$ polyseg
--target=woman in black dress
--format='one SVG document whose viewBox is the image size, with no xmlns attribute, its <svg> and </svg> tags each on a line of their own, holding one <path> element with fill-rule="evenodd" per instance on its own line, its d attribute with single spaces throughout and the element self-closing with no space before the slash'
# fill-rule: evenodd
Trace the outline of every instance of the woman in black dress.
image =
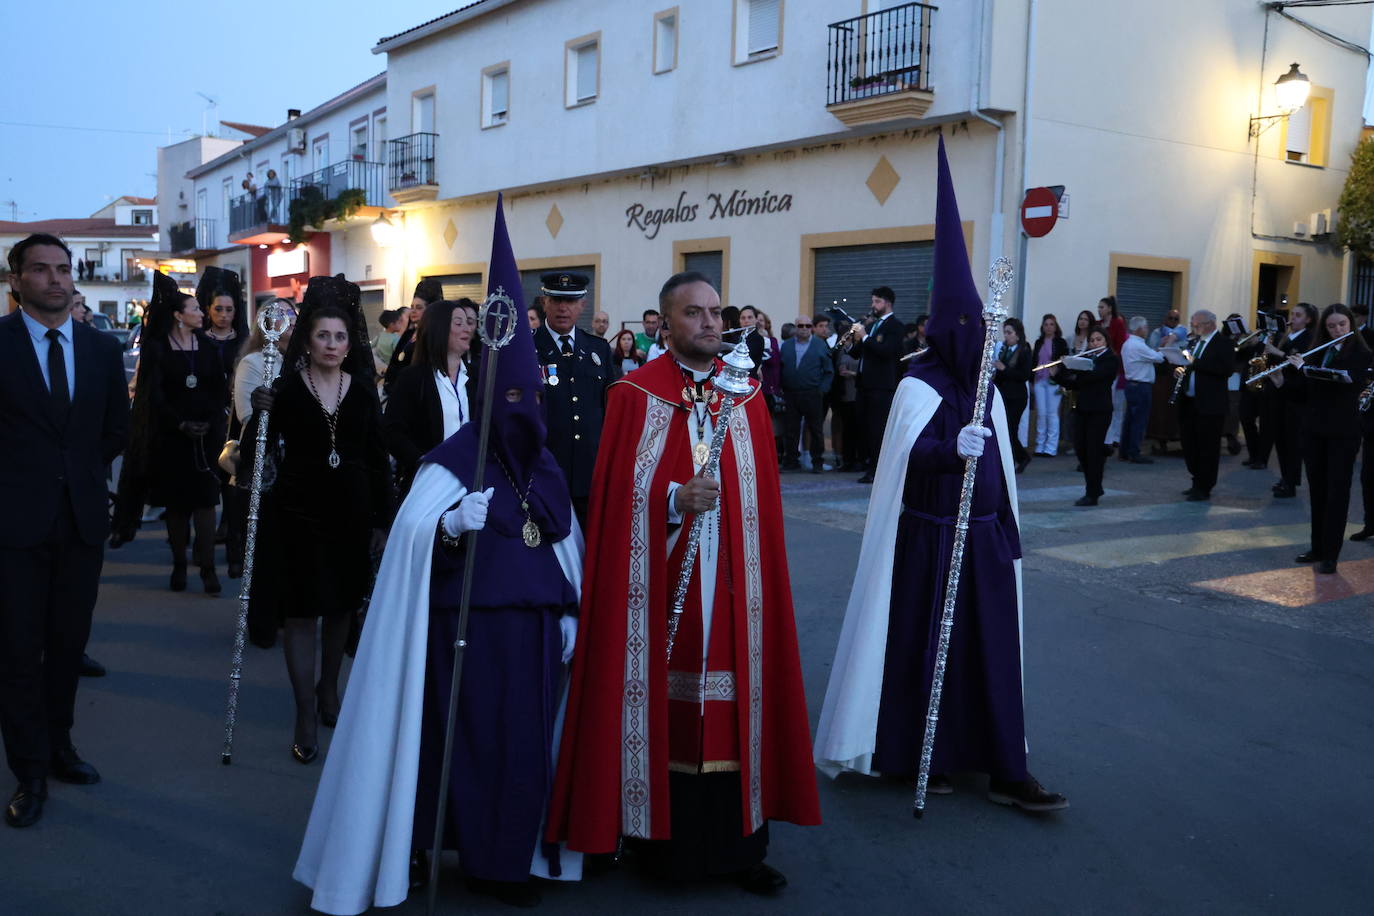
<svg viewBox="0 0 1374 916">
<path fill-rule="evenodd" d="M 410 365 L 405 367 L 388 394 L 383 426 L 387 447 L 396 461 L 400 497 L 404 499 L 422 457 L 450 436 L 472 418 L 470 408 L 472 380 L 470 352 L 476 334 L 477 306 L 469 299 L 463 298 L 456 301 L 441 300 L 426 306 Z"/>
<path fill-rule="evenodd" d="M 1298 563 L 1316 563 L 1319 574 L 1334 574 L 1345 535 L 1354 464 L 1361 444 L 1361 425 L 1357 399 L 1367 383 L 1373 357 L 1361 333 L 1355 333 L 1305 361 L 1295 352 L 1288 361 L 1301 372 L 1295 381 L 1306 390 L 1306 408 L 1303 414 L 1302 455 L 1308 477 L 1311 506 L 1311 548 L 1296 558 Z M 1316 347 L 1341 337 L 1355 328 L 1352 313 L 1344 304 L 1332 304 L 1323 311 L 1311 346 Z M 1350 381 L 1339 380 L 1331 374 L 1342 369 Z"/>
<path fill-rule="evenodd" d="M 1013 459 L 1016 473 L 1021 473 L 1030 462 L 1030 456 L 1020 439 L 1019 430 L 1020 422 L 1028 404 L 1029 388 L 1033 365 L 1031 352 L 1025 341 L 1024 327 L 1018 318 L 1008 318 L 1003 325 L 1004 342 L 999 350 L 995 368 L 994 383 L 1002 397 L 1007 419 Z"/>
<path fill-rule="evenodd" d="M 1077 371 L 1060 366 L 1049 370 L 1063 388 L 1074 392 L 1072 413 L 1074 417 L 1073 430 L 1075 451 L 1080 461 L 1086 484 L 1084 496 L 1075 502 L 1075 506 L 1096 506 L 1103 491 L 1102 483 L 1106 457 L 1105 435 L 1113 414 L 1112 393 L 1120 360 L 1110 348 L 1106 332 L 1098 327 L 1088 332 L 1087 349 L 1102 347 L 1104 352 L 1092 358 L 1093 370 Z"/>
<path fill-rule="evenodd" d="M 142 504 L 163 507 L 173 562 L 170 589 L 184 591 L 187 583 L 187 553 L 192 521 L 195 528 L 194 554 L 206 594 L 220 593 L 214 558 L 215 509 L 219 501 L 220 481 L 216 461 L 225 437 L 225 411 L 228 400 L 226 374 L 218 354 L 201 330 L 205 318 L 195 297 L 181 292 L 170 278 L 157 272 L 142 339 L 131 422 L 131 443 L 122 475 L 112 545 L 131 539 L 140 519 Z"/>
<path fill-rule="evenodd" d="M 381 552 L 390 509 L 389 467 L 383 442 L 380 410 L 357 286 L 335 277 L 313 277 L 286 353 L 285 368 L 268 399 L 261 388 L 254 395 L 255 408 L 271 405 L 268 440 L 280 458 L 263 525 L 272 529 L 254 559 L 262 564 L 274 603 L 283 613 L 286 664 L 296 703 L 293 757 L 303 765 L 317 758 L 317 725 L 333 726 L 340 708 L 338 679 L 351 627 L 370 587 L 372 555 Z M 317 622 L 323 619 L 323 640 L 318 682 L 315 667 Z"/>
<path fill-rule="evenodd" d="M 232 396 L 233 375 L 238 356 L 248 337 L 247 314 L 242 298 L 242 287 L 237 273 L 215 266 L 207 266 L 196 289 L 196 298 L 206 317 L 204 331 L 206 344 L 215 348 L 226 374 L 226 389 L 227 437 L 238 440 L 242 431 L 236 424 L 229 400 Z M 234 518 L 227 508 L 233 498 L 229 475 L 220 468 L 222 503 L 227 509 L 221 515 L 215 541 L 226 544 L 226 556 L 230 578 L 239 578 L 242 562 L 242 531 L 233 529 Z"/>
</svg>

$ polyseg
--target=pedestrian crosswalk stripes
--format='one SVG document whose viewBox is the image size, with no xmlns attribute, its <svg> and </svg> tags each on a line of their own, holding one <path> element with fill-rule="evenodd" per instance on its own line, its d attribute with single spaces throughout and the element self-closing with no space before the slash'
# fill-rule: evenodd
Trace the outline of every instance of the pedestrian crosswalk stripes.
<svg viewBox="0 0 1374 916">
<path fill-rule="evenodd" d="M 1261 548 L 1305 546 L 1310 542 L 1310 526 L 1306 524 L 1251 527 L 1201 531 L 1185 531 L 1166 534 L 1093 541 L 1036 549 L 1037 554 L 1103 569 L 1111 569 Z"/>
<path fill-rule="evenodd" d="M 1105 508 L 1039 511 L 1023 508 L 1020 519 L 1022 529 L 1074 529 L 1106 525 L 1126 525 L 1143 522 L 1174 521 L 1193 524 L 1239 515 L 1255 514 L 1254 510 L 1203 503 L 1179 501 L 1172 503 Z"/>
<path fill-rule="evenodd" d="M 1357 596 L 1374 594 L 1374 557 L 1340 562 L 1337 575 L 1318 575 L 1310 565 L 1283 568 L 1197 582 L 1197 586 L 1214 591 L 1291 608 L 1303 607 Z"/>
</svg>

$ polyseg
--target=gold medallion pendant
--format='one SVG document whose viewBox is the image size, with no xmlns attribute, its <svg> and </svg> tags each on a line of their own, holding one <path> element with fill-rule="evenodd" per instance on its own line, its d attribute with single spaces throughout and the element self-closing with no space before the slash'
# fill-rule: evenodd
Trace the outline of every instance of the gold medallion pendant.
<svg viewBox="0 0 1374 916">
<path fill-rule="evenodd" d="M 528 517 L 522 527 L 522 534 L 525 545 L 530 548 L 534 548 L 539 546 L 542 540 L 540 531 L 537 525 Z"/>
<path fill-rule="evenodd" d="M 693 448 L 693 456 L 695 464 L 699 467 L 704 467 L 709 457 L 709 447 L 706 442 L 702 441 L 695 444 Z"/>
</svg>

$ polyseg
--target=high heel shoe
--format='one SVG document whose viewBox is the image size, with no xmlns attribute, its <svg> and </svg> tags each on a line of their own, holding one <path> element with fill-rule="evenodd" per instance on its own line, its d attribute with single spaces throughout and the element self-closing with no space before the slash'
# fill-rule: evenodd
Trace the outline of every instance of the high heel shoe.
<svg viewBox="0 0 1374 916">
<path fill-rule="evenodd" d="M 187 567 L 183 564 L 174 565 L 169 582 L 170 591 L 179 592 L 185 591 L 187 584 Z"/>
<path fill-rule="evenodd" d="M 333 728 L 336 726 L 340 710 L 336 709 L 331 711 L 326 709 L 320 694 L 318 683 L 316 688 L 317 708 L 317 716 L 319 724 L 328 728 Z"/>
<path fill-rule="evenodd" d="M 303 765 L 308 765 L 318 758 L 318 746 L 303 746 L 295 743 L 291 747 L 291 754 L 294 760 Z"/>
<path fill-rule="evenodd" d="M 216 570 L 212 567 L 200 569 L 200 576 L 202 580 L 204 591 L 207 595 L 217 595 L 221 593 L 222 587 L 217 575 Z"/>
</svg>

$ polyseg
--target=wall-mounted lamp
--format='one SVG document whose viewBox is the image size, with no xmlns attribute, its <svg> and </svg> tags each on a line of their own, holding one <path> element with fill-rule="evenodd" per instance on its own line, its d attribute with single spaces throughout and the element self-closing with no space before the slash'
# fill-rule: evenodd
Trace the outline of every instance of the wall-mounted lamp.
<svg viewBox="0 0 1374 916">
<path fill-rule="evenodd" d="M 1249 128 L 1249 137 L 1256 138 L 1277 120 L 1289 117 L 1306 105 L 1311 88 L 1310 79 L 1299 70 L 1299 63 L 1293 62 L 1289 71 L 1279 77 L 1275 84 L 1275 94 L 1280 111 L 1275 114 L 1250 117 Z"/>
<path fill-rule="evenodd" d="M 388 217 L 384 211 L 371 225 L 371 232 L 374 242 L 383 247 L 391 247 L 400 240 L 400 230 Z"/>
</svg>

